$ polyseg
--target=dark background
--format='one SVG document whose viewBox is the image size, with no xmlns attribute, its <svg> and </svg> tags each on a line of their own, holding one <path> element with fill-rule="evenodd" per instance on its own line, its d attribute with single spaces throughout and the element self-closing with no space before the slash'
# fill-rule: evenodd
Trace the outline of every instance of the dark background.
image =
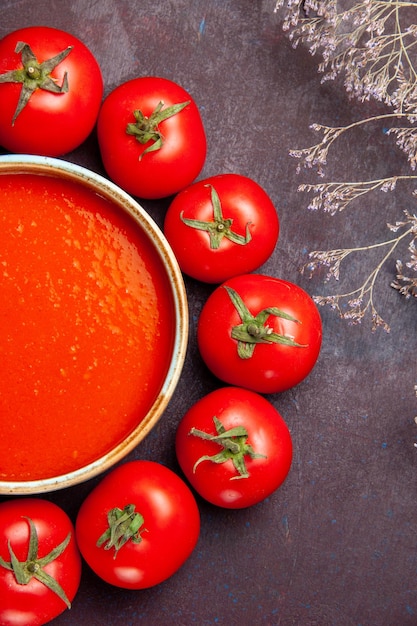
<svg viewBox="0 0 417 626">
<path fill-rule="evenodd" d="M 380 313 L 391 326 L 391 332 L 371 332 L 369 322 L 350 327 L 329 309 L 320 308 L 325 332 L 321 356 L 311 376 L 293 390 L 268 397 L 289 424 L 294 444 L 294 461 L 287 481 L 271 498 L 252 508 L 239 511 L 220 510 L 198 499 L 202 520 L 201 537 L 194 553 L 180 571 L 160 586 L 136 593 L 106 586 L 85 565 L 80 589 L 72 607 L 53 622 L 58 626 L 198 625 L 403 626 L 417 624 L 416 487 L 417 462 L 415 413 L 415 302 L 402 299 L 389 285 L 395 270 L 393 261 L 382 272 L 377 293 Z M 202 177 L 231 171 L 250 176 L 265 188 L 276 206 L 281 222 L 281 236 L 274 254 L 260 271 L 294 281 L 313 294 L 341 290 L 345 284 L 326 286 L 318 279 L 309 280 L 298 272 L 309 250 L 345 247 L 381 240 L 387 236 L 386 221 L 401 219 L 403 207 L 413 210 L 413 201 L 406 188 L 395 194 L 380 194 L 337 217 L 307 211 L 308 197 L 297 192 L 298 184 L 315 177 L 296 173 L 296 162 L 288 155 L 290 149 L 309 146 L 315 141 L 309 123 L 345 124 L 376 111 L 375 105 L 350 102 L 338 83 L 320 83 L 316 59 L 301 47 L 294 51 L 282 31 L 280 16 L 274 13 L 275 0 L 41 0 L 1 1 L 0 36 L 23 26 L 41 24 L 65 29 L 82 39 L 97 57 L 102 69 L 107 93 L 122 82 L 142 74 L 160 75 L 179 82 L 196 99 L 207 131 L 208 155 Z M 189 351 L 177 391 L 157 427 L 128 458 L 153 459 L 177 470 L 173 444 L 177 423 L 191 404 L 221 384 L 205 369 L 196 348 L 195 333 L 199 312 L 212 287 L 186 279 L 190 311 Z M 334 150 L 326 179 L 351 176 L 373 178 L 407 170 L 405 160 L 385 133 L 365 131 L 343 136 L 339 152 Z M 99 479 L 47 496 L 75 518 L 79 505 Z M 64 158 L 104 174 L 94 134 L 84 145 Z M 167 201 L 141 203 L 162 226 Z M 360 260 L 343 274 L 351 282 L 363 266 Z"/>
</svg>

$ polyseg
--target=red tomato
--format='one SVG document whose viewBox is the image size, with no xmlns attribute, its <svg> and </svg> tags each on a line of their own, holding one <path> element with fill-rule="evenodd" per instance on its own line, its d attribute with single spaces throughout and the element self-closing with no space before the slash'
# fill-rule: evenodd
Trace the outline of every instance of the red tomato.
<svg viewBox="0 0 417 626">
<path fill-rule="evenodd" d="M 176 452 L 178 461 L 185 475 L 191 484 L 200 495 L 213 504 L 227 508 L 241 508 L 253 505 L 265 499 L 283 483 L 290 469 L 292 458 L 292 442 L 290 433 L 285 422 L 274 406 L 262 396 L 249 390 L 233 387 L 224 387 L 208 394 L 193 405 L 183 417 L 178 427 L 176 437 Z"/>
<path fill-rule="evenodd" d="M 110 178 L 122 188 L 133 195 L 148 199 L 162 198 L 176 193 L 193 182 L 202 169 L 206 155 L 206 137 L 199 111 L 192 97 L 179 85 L 167 79 L 158 77 L 141 77 L 129 81 L 119 86 L 107 96 L 100 111 L 98 121 L 98 137 L 103 164 Z"/>
<path fill-rule="evenodd" d="M 75 539 L 75 533 L 71 520 L 61 508 L 51 502 L 38 498 L 20 498 L 13 500 L 7 500 L 0 503 L 0 625 L 5 626 L 38 626 L 49 622 L 69 607 L 78 590 L 81 574 L 81 560 Z"/>
<path fill-rule="evenodd" d="M 129 589 L 144 589 L 158 584 L 174 574 L 190 555 L 197 543 L 200 527 L 200 517 L 195 499 L 188 487 L 174 472 L 158 463 L 150 461 L 131 461 L 120 466 L 110 472 L 87 497 L 80 508 L 76 522 L 76 535 L 81 554 L 96 574 L 110 584 Z M 110 540 L 110 528 L 113 533 L 113 541 Z"/>
<path fill-rule="evenodd" d="M 193 184 L 178 194 L 170 205 L 165 218 L 164 231 L 183 272 L 196 279 L 210 283 L 220 283 L 235 275 L 251 272 L 264 263 L 272 253 L 277 242 L 279 233 L 279 222 L 276 210 L 271 200 L 264 190 L 254 180 L 237 174 L 225 174 L 211 177 Z"/>
<path fill-rule="evenodd" d="M 90 50 L 77 38 L 63 31 L 48 27 L 36 26 L 14 31 L 0 40 L 0 98 L 1 102 L 0 125 L 0 144 L 8 150 L 17 153 L 30 153 L 53 156 L 63 155 L 79 146 L 93 130 L 98 114 L 103 94 L 103 81 L 99 65 Z M 8 82 L 14 78 L 19 82 Z"/>
<path fill-rule="evenodd" d="M 258 274 L 247 274 L 230 279 L 215 289 L 204 305 L 198 322 L 197 337 L 200 353 L 207 366 L 215 376 L 229 384 L 240 386 L 262 393 L 272 393 L 284 391 L 300 383 L 314 367 L 320 351 L 322 336 L 322 327 L 320 315 L 311 297 L 297 285 L 277 278 Z"/>
</svg>

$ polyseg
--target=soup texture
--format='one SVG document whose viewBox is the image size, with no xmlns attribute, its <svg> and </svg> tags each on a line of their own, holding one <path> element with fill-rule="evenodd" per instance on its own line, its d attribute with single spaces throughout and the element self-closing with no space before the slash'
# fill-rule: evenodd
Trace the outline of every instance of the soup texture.
<svg viewBox="0 0 417 626">
<path fill-rule="evenodd" d="M 100 458 L 132 432 L 146 415 L 158 394 L 169 367 L 174 338 L 172 291 L 160 259 L 151 243 L 132 219 L 110 201 L 73 180 L 28 173 L 2 174 L 0 181 L 0 480 L 25 481 L 64 475 Z"/>
</svg>

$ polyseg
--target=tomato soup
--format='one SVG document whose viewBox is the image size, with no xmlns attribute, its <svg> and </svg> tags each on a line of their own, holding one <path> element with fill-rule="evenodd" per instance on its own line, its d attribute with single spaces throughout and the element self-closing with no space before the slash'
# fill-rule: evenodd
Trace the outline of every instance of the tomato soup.
<svg viewBox="0 0 417 626">
<path fill-rule="evenodd" d="M 174 340 L 174 305 L 168 276 L 153 245 L 132 218 L 110 201 L 85 186 L 70 179 L 32 173 L 1 173 L 0 178 L 0 433 L 0 480 L 27 481 L 63 475 L 101 458 L 134 430 L 149 410 L 162 386 L 171 360 Z"/>
</svg>

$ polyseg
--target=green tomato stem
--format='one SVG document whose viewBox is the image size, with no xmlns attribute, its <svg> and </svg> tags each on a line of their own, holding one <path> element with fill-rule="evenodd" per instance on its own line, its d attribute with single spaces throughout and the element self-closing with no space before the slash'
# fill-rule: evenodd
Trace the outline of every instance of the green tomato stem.
<svg viewBox="0 0 417 626">
<path fill-rule="evenodd" d="M 68 92 L 68 77 L 66 72 L 60 87 L 57 83 L 50 75 L 53 70 L 67 57 L 73 48 L 71 45 L 55 56 L 41 63 L 38 62 L 35 55 L 28 44 L 23 42 L 18 42 L 15 49 L 15 53 L 21 53 L 22 65 L 24 66 L 20 69 L 8 71 L 0 75 L 0 83 L 21 83 L 22 86 L 18 102 L 12 120 L 12 126 L 14 125 L 17 118 L 29 101 L 31 96 L 38 88 L 52 93 L 59 94 Z"/>
<path fill-rule="evenodd" d="M 110 510 L 107 515 L 108 527 L 105 531 L 99 538 L 96 545 L 99 547 L 103 546 L 105 550 L 109 550 L 114 549 L 114 558 L 116 558 L 118 551 L 128 542 L 139 543 L 142 541 L 141 532 L 144 522 L 144 518 L 140 513 L 136 512 L 134 504 L 128 504 L 122 509 L 116 507 Z"/>
<path fill-rule="evenodd" d="M 218 249 L 223 238 L 227 239 L 238 245 L 246 245 L 251 241 L 252 237 L 249 227 L 251 222 L 247 223 L 245 229 L 245 236 L 240 235 L 232 231 L 233 218 L 224 218 L 223 215 L 220 199 L 216 191 L 212 185 L 204 185 L 211 189 L 211 200 L 213 208 L 213 221 L 198 220 L 184 217 L 184 212 L 182 211 L 179 218 L 189 227 L 207 232 L 209 236 L 210 246 L 211 249 Z"/>
<path fill-rule="evenodd" d="M 126 133 L 135 137 L 136 140 L 143 145 L 152 142 L 150 146 L 143 151 L 139 158 L 139 161 L 146 154 L 161 149 L 164 143 L 164 138 L 162 133 L 159 129 L 159 124 L 165 120 L 181 112 L 185 107 L 189 105 L 191 101 L 188 101 L 170 106 L 164 109 L 164 102 L 160 101 L 157 106 L 149 117 L 144 115 L 141 110 L 137 110 L 133 111 L 133 115 L 136 121 L 135 123 L 128 123 L 126 127 Z"/>
<path fill-rule="evenodd" d="M 10 541 L 8 543 L 8 547 L 10 558 L 10 562 L 6 561 L 0 556 L 0 566 L 14 573 L 17 584 L 26 585 L 34 578 L 46 586 L 57 595 L 58 595 L 69 609 L 71 604 L 65 592 L 57 580 L 44 571 L 44 567 L 58 558 L 64 552 L 70 541 L 71 537 L 71 533 L 57 546 L 46 556 L 38 558 L 38 534 L 34 523 L 30 518 L 26 518 L 28 522 L 30 530 L 28 553 L 26 561 L 19 561 L 12 548 Z"/>
<path fill-rule="evenodd" d="M 241 319 L 242 323 L 233 327 L 230 336 L 238 342 L 237 348 L 239 357 L 243 359 L 247 359 L 252 357 L 257 344 L 277 344 L 286 345 L 299 348 L 308 346 L 295 342 L 292 337 L 273 332 L 273 328 L 266 324 L 267 320 L 271 315 L 285 319 L 300 324 L 297 319 L 283 311 L 275 307 L 268 307 L 260 311 L 256 316 L 252 315 L 244 302 L 237 292 L 229 286 L 224 286 L 233 304 Z"/>
<path fill-rule="evenodd" d="M 243 426 L 239 426 L 226 430 L 220 420 L 214 416 L 213 420 L 216 431 L 215 435 L 210 434 L 195 428 L 191 429 L 189 434 L 218 444 L 222 448 L 216 455 L 204 455 L 198 459 L 193 468 L 194 473 L 201 462 L 208 461 L 218 464 L 231 460 L 238 474 L 230 479 L 231 480 L 246 478 L 250 476 L 245 463 L 245 455 L 253 459 L 260 458 L 267 458 L 263 455 L 255 452 L 252 446 L 247 443 L 248 435 L 247 431 Z"/>
</svg>

